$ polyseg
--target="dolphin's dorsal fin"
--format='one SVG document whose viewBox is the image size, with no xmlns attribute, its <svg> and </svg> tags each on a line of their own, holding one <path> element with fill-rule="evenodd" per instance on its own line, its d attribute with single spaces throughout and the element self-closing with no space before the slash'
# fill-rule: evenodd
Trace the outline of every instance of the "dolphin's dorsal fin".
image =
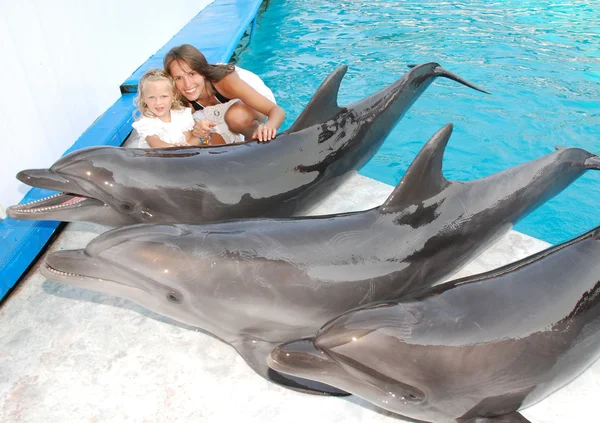
<svg viewBox="0 0 600 423">
<path fill-rule="evenodd" d="M 326 78 L 317 90 L 303 111 L 297 119 L 287 131 L 289 133 L 297 132 L 318 123 L 324 122 L 332 118 L 342 110 L 338 105 L 337 101 L 340 84 L 347 70 L 347 66 L 344 65 L 339 67 Z"/>
<path fill-rule="evenodd" d="M 442 171 L 442 161 L 445 149 L 453 129 L 453 125 L 450 123 L 441 128 L 423 147 L 411 164 L 397 186 L 387 199 L 379 209 L 381 214 L 396 212 L 412 205 L 418 204 L 429 198 L 435 196 L 451 183 L 444 178 Z"/>
</svg>

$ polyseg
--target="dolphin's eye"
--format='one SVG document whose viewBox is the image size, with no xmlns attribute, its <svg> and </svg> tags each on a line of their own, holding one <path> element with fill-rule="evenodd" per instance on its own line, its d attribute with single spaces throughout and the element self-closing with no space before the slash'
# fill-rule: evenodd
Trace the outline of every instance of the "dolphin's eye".
<svg viewBox="0 0 600 423">
<path fill-rule="evenodd" d="M 421 395 L 417 392 L 418 393 L 408 392 L 404 391 L 404 395 L 401 395 L 401 399 L 405 402 L 409 402 L 416 403 L 422 402 L 424 400 L 425 394 Z"/>
<path fill-rule="evenodd" d="M 134 210 L 134 206 L 132 204 L 128 203 L 123 203 L 120 207 L 122 212 L 126 213 L 130 213 Z"/>
<path fill-rule="evenodd" d="M 174 292 L 169 292 L 171 293 L 167 294 L 167 298 L 169 301 L 177 303 L 181 302 L 181 300 L 180 295 Z"/>
</svg>

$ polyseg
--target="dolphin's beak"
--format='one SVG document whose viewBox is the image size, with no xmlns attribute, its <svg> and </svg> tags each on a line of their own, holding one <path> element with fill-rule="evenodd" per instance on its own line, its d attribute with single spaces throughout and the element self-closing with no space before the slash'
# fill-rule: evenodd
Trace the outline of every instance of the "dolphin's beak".
<svg viewBox="0 0 600 423">
<path fill-rule="evenodd" d="M 123 273 L 109 263 L 89 255 L 83 250 L 65 250 L 49 254 L 40 268 L 40 272 L 46 279 L 60 283 L 124 298 L 139 302 L 140 296 L 148 293 L 144 286 L 143 281 L 133 281 L 123 277 Z"/>
<path fill-rule="evenodd" d="M 46 189 L 64 192 L 68 192 L 70 187 L 72 184 L 64 178 L 48 169 L 31 169 L 19 172 L 16 176 L 18 180 L 30 186 Z"/>
<path fill-rule="evenodd" d="M 8 207 L 7 212 L 8 216 L 15 219 L 30 220 L 38 220 L 41 218 L 48 220 L 64 220 L 69 221 L 69 219 L 64 217 L 66 213 L 72 213 L 76 209 L 82 210 L 93 208 L 92 213 L 105 205 L 102 201 L 87 196 L 76 184 L 48 169 L 32 169 L 22 171 L 17 174 L 17 179 L 26 184 L 38 188 L 58 191 L 58 193 L 32 202 L 16 205 Z"/>
<path fill-rule="evenodd" d="M 98 261 L 86 254 L 84 250 L 66 250 L 52 253 L 45 258 L 45 263 L 40 269 L 42 274 L 49 279 L 76 285 L 81 285 L 76 283 L 78 278 L 85 277 L 102 278 L 98 275 L 102 275 L 105 265 L 104 266 Z"/>
</svg>

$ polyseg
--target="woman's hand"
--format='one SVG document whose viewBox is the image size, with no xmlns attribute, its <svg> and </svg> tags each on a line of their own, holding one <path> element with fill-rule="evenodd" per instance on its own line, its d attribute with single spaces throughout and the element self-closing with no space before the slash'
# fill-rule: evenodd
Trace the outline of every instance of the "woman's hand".
<svg viewBox="0 0 600 423">
<path fill-rule="evenodd" d="M 260 142 L 268 142 L 276 137 L 276 129 L 265 124 L 266 125 L 259 125 L 252 135 L 252 139 L 256 139 Z"/>
<path fill-rule="evenodd" d="M 192 133 L 193 137 L 208 140 L 211 132 L 211 128 L 215 127 L 217 125 L 215 122 L 208 120 L 196 120 L 193 130 L 192 128 Z"/>
</svg>

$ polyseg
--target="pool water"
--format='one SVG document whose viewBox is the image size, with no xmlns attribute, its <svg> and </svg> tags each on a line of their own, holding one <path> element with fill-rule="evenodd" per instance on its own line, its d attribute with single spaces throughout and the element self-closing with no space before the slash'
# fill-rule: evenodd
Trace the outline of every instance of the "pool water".
<svg viewBox="0 0 600 423">
<path fill-rule="evenodd" d="M 340 89 L 339 105 L 351 104 L 390 84 L 407 72 L 409 63 L 438 62 L 445 68 L 490 91 L 492 95 L 481 94 L 444 78 L 434 82 L 400 122 L 374 158 L 361 170 L 361 174 L 395 186 L 425 141 L 447 122 L 454 123 L 454 132 L 444 156 L 444 174 L 448 179 L 465 181 L 482 177 L 551 153 L 557 145 L 579 147 L 600 155 L 600 9 L 585 1 L 510 0 L 500 1 L 475 0 L 463 2 L 373 0 L 369 1 L 271 0 L 259 21 L 251 43 L 238 59 L 237 64 L 261 75 L 287 113 L 284 130 L 295 120 L 324 78 L 339 65 L 346 64 L 350 67 Z M 589 171 L 567 189 L 520 222 L 514 229 L 552 243 L 558 243 L 600 225 L 600 172 Z"/>
</svg>

